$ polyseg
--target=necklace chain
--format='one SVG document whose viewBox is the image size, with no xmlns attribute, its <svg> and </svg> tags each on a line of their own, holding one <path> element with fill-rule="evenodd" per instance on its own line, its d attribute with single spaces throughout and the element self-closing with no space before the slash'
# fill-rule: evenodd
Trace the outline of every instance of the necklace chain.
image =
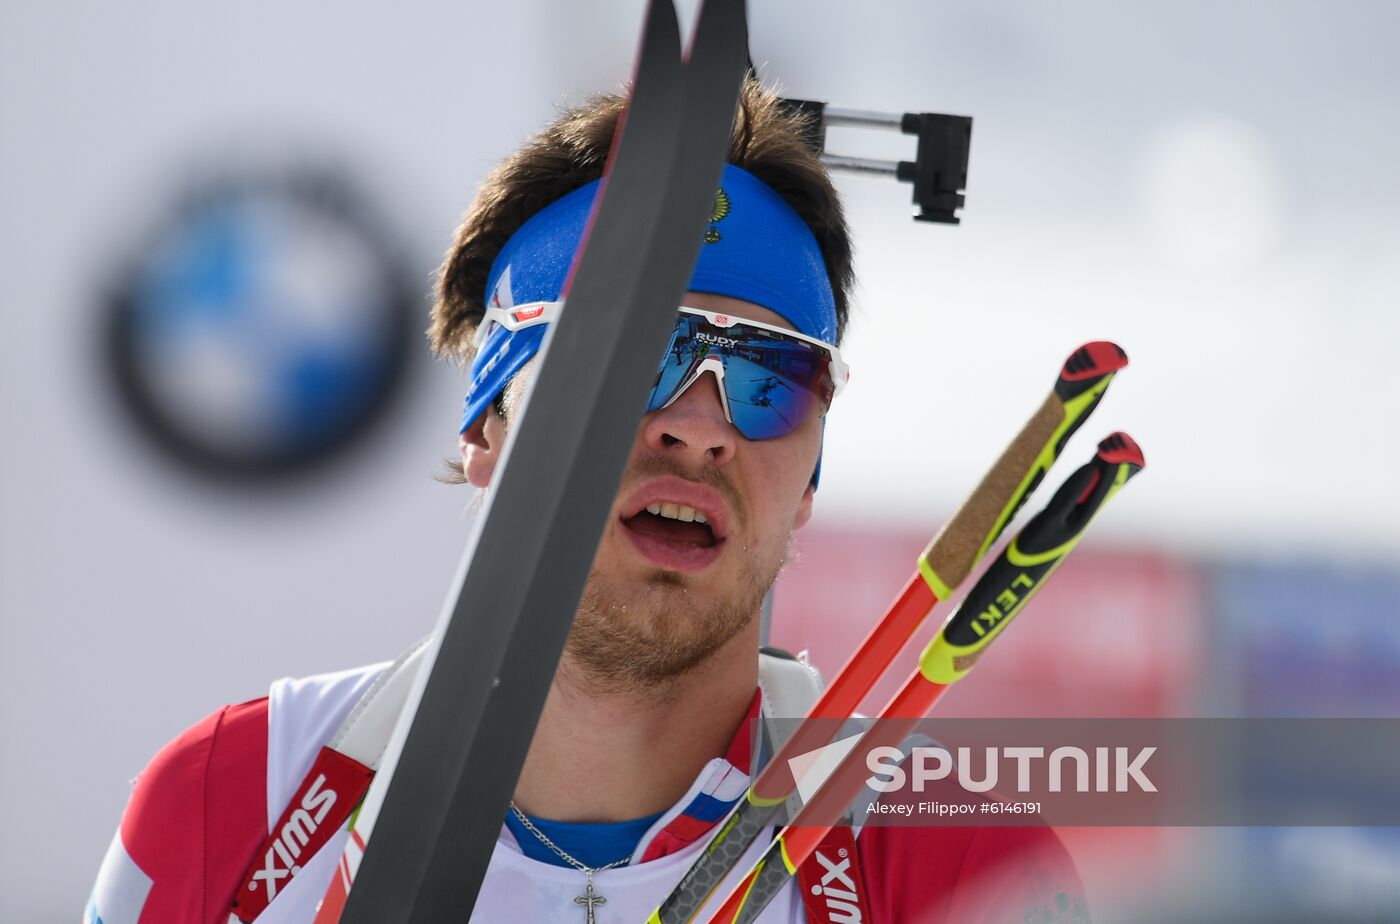
<svg viewBox="0 0 1400 924">
<path fill-rule="evenodd" d="M 593 874 L 599 872 L 626 865 L 630 862 L 630 855 L 605 865 L 596 867 L 589 867 L 565 851 L 552 841 L 547 835 L 534 825 L 512 800 L 509 804 L 509 808 L 518 820 L 535 838 L 574 868 L 588 876 L 590 880 Z"/>
</svg>

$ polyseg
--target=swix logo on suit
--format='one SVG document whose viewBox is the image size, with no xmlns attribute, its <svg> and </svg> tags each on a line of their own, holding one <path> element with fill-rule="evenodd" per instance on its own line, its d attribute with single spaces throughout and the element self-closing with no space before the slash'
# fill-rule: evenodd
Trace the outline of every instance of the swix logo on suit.
<svg viewBox="0 0 1400 924">
<path fill-rule="evenodd" d="M 335 790 L 321 788 L 326 780 L 325 774 L 319 774 L 301 801 L 301 806 L 282 827 L 281 833 L 264 855 L 264 868 L 253 874 L 253 882 L 261 880 L 265 886 L 269 903 L 276 897 L 278 881 L 301 872 L 295 861 L 300 857 L 302 848 L 307 846 L 336 800 Z M 250 883 L 250 890 L 256 890 L 256 886 Z"/>
<path fill-rule="evenodd" d="M 314 855 L 342 825 L 367 789 L 373 774 L 368 768 L 326 746 L 321 751 L 311 771 L 264 843 L 237 894 L 232 911 L 237 920 L 249 924 L 259 916 L 293 877 L 301 871 L 300 859 Z"/>
<path fill-rule="evenodd" d="M 855 839 L 850 827 L 836 827 L 824 837 L 810 860 L 799 869 L 803 901 L 809 920 L 823 924 L 870 924 L 869 904 L 864 895 L 864 885 L 856 857 Z"/>
<path fill-rule="evenodd" d="M 840 861 L 834 862 L 819 851 L 815 853 L 815 858 L 823 869 L 820 882 L 811 888 L 811 894 L 824 898 L 829 915 L 826 919 L 835 924 L 863 924 L 856 884 L 850 874 L 851 859 L 847 850 L 840 850 Z"/>
</svg>

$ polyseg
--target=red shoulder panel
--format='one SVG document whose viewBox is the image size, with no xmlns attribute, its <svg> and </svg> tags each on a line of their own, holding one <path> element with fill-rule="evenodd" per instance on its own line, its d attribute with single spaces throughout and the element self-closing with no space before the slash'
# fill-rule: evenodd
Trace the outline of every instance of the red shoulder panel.
<svg viewBox="0 0 1400 924">
<path fill-rule="evenodd" d="M 926 828 L 866 826 L 856 840 L 862 875 L 869 891 L 872 924 L 941 924 L 958 920 L 947 915 L 961 866 L 976 829 L 943 827 Z"/>
<path fill-rule="evenodd" d="M 264 698 L 223 708 L 190 728 L 161 750 L 138 779 L 120 825 L 122 841 L 135 864 L 154 881 L 139 924 L 168 924 L 175 921 L 225 924 L 233 894 L 256 848 L 267 835 L 266 778 L 268 703 Z"/>
</svg>

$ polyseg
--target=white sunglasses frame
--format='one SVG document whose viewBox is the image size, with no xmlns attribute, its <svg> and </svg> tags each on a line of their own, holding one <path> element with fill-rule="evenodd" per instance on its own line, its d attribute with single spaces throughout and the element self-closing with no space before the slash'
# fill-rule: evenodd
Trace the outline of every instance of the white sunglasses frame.
<svg viewBox="0 0 1400 924">
<path fill-rule="evenodd" d="M 790 329 L 746 318 L 681 305 L 677 313 L 700 316 L 715 327 L 726 328 L 739 324 L 756 328 L 815 345 L 827 351 L 830 358 L 829 371 L 833 384 L 832 401 L 843 390 L 849 379 L 849 369 L 836 346 Z M 564 301 L 542 301 L 526 303 L 508 308 L 491 307 L 486 310 L 473 339 L 473 347 L 479 351 L 497 325 L 513 332 L 556 320 L 565 305 Z M 676 391 L 664 407 L 674 401 L 705 371 L 714 371 L 723 391 L 723 370 L 721 362 L 715 357 L 704 359 L 696 370 Z M 728 418 L 727 400 L 724 407 Z"/>
</svg>

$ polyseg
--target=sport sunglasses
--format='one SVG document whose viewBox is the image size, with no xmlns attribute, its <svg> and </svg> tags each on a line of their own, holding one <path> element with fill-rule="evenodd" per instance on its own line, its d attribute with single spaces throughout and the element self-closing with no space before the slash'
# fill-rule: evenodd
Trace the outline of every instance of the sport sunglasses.
<svg viewBox="0 0 1400 924">
<path fill-rule="evenodd" d="M 669 406 L 706 372 L 714 373 L 727 420 L 748 440 L 767 440 L 791 433 L 806 421 L 824 415 L 850 375 L 836 347 L 803 334 L 764 323 L 688 307 L 681 307 L 646 406 L 649 413 Z M 564 302 L 534 302 L 508 308 L 489 307 L 475 337 L 478 350 L 497 325 L 513 332 L 557 319 Z"/>
</svg>

